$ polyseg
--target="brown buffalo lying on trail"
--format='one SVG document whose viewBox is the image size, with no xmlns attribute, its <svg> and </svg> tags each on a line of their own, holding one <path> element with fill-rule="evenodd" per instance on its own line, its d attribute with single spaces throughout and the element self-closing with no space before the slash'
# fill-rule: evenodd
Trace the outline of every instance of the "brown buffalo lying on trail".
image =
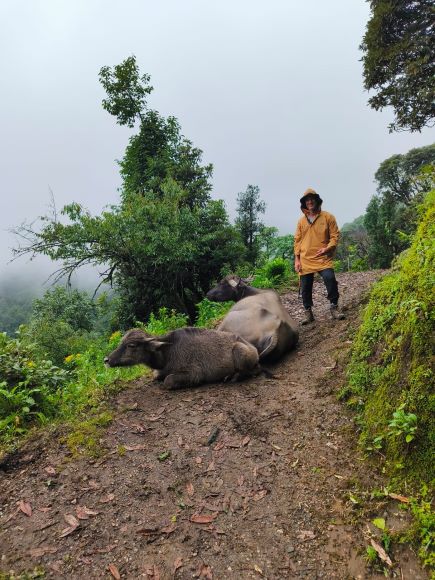
<svg viewBox="0 0 435 580">
<path fill-rule="evenodd" d="M 154 337 L 138 329 L 132 329 L 125 334 L 120 345 L 104 360 L 108 366 L 130 366 L 141 363 L 155 369 L 154 378 L 163 381 L 163 385 L 169 389 L 198 385 L 207 382 L 214 382 L 229 378 L 238 379 L 259 374 L 262 370 L 258 363 L 259 359 L 257 350 L 244 339 L 232 333 L 187 327 L 170 332 L 166 335 Z"/>
<path fill-rule="evenodd" d="M 260 360 L 276 360 L 286 352 L 294 348 L 298 341 L 299 337 L 297 326 L 283 306 L 277 292 L 272 289 L 260 289 L 249 286 L 244 280 L 237 276 L 227 276 L 214 288 L 207 293 L 207 299 L 218 302 L 232 300 L 236 301 L 219 326 L 217 330 L 232 332 L 242 337 L 257 348 Z"/>
</svg>

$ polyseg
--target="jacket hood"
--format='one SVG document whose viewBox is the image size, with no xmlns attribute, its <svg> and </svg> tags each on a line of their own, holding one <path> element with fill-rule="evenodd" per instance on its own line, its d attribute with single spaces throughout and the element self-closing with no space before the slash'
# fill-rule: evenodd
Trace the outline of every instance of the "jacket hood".
<svg viewBox="0 0 435 580">
<path fill-rule="evenodd" d="M 301 206 L 301 210 L 305 213 L 304 210 L 307 211 L 306 204 L 306 199 L 308 196 L 312 196 L 316 199 L 317 207 L 317 211 L 320 211 L 323 201 L 314 189 L 310 188 L 308 188 L 300 199 Z"/>
</svg>

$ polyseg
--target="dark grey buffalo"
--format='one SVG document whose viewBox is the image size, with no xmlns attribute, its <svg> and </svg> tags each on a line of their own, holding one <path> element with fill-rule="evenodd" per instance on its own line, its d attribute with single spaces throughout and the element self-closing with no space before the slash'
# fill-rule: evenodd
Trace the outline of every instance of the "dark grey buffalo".
<svg viewBox="0 0 435 580">
<path fill-rule="evenodd" d="M 207 293 L 207 299 L 218 302 L 232 300 L 236 301 L 219 326 L 217 330 L 232 332 L 242 337 L 255 346 L 259 354 L 260 361 L 266 359 L 270 361 L 276 360 L 296 346 L 299 338 L 297 324 L 293 321 L 284 307 L 276 291 L 272 289 L 259 289 L 248 285 L 244 280 L 237 276 L 227 276 L 214 288 Z"/>
<path fill-rule="evenodd" d="M 246 340 L 230 332 L 187 327 L 170 332 L 166 335 L 154 337 L 138 329 L 132 329 L 125 334 L 118 348 L 105 359 L 106 364 L 111 367 L 144 364 L 154 369 L 154 378 L 161 380 L 166 388 L 173 389 L 226 379 L 238 379 L 248 376 L 255 376 L 261 372 L 257 350 Z"/>
</svg>

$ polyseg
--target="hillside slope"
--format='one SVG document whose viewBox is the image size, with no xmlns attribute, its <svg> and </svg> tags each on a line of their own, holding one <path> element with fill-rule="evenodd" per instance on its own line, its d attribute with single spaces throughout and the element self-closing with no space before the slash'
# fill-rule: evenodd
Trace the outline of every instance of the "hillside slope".
<svg viewBox="0 0 435 580">
<path fill-rule="evenodd" d="M 330 321 L 323 286 L 315 282 L 316 324 L 302 330 L 298 349 L 272 368 L 274 379 L 257 378 L 243 383 L 210 385 L 176 392 L 163 392 L 157 384 L 141 379 L 111 402 L 115 417 L 100 441 L 103 451 L 98 459 L 74 458 L 59 436 L 29 443 L 0 478 L 0 569 L 4 573 L 43 570 L 48 578 L 146 578 L 160 579 L 331 578 L 381 578 L 385 576 L 366 568 L 364 553 L 372 538 L 379 543 L 380 530 L 369 523 L 376 517 L 383 517 L 392 531 L 405 527 L 407 515 L 397 509 L 397 501 L 382 497 L 370 501 L 369 490 L 382 487 L 382 482 L 356 449 L 357 434 L 352 416 L 336 398 L 344 380 L 342 362 L 351 344 L 363 294 L 381 272 L 339 274 L 340 289 L 348 315 L 347 321 Z M 394 547 L 392 554 L 397 577 L 416 580 L 427 578 L 410 549 Z M 299 319 L 303 309 L 295 291 L 282 297 L 291 314 Z"/>
</svg>

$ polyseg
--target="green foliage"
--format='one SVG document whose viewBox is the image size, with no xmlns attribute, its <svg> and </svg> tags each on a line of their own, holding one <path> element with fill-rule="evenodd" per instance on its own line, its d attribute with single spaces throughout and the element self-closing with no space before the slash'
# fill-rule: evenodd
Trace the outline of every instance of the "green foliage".
<svg viewBox="0 0 435 580">
<path fill-rule="evenodd" d="M 364 71 L 364 85 L 367 90 L 374 89 L 377 93 L 369 99 L 370 106 L 376 110 L 381 110 L 387 106 L 392 106 L 395 113 L 395 120 L 390 126 L 390 130 L 402 130 L 419 131 L 433 121 L 434 113 L 433 103 L 434 93 L 433 86 L 435 55 L 432 35 L 433 11 L 433 2 L 428 0 L 392 2 L 388 0 L 370 0 L 371 14 L 362 43 Z"/>
<path fill-rule="evenodd" d="M 70 377 L 68 372 L 55 366 L 49 361 L 36 359 L 34 345 L 24 345 L 19 338 L 13 339 L 7 337 L 6 333 L 1 333 L 0 338 L 0 437 L 7 439 L 24 432 L 30 424 L 40 424 L 45 423 L 48 417 L 53 417 L 57 408 L 57 392 L 66 385 Z"/>
<path fill-rule="evenodd" d="M 248 185 L 246 191 L 238 193 L 237 198 L 237 216 L 235 224 L 237 230 L 239 231 L 247 252 L 246 257 L 249 263 L 255 265 L 258 260 L 260 248 L 260 240 L 259 236 L 264 227 L 260 219 L 260 214 L 264 214 L 266 207 L 265 202 L 260 199 L 260 190 L 258 186 Z"/>
<path fill-rule="evenodd" d="M 136 117 L 142 118 L 143 113 L 146 108 L 146 99 L 153 89 L 149 84 L 150 76 L 146 74 L 140 76 L 135 56 L 131 56 L 120 64 L 113 67 L 113 69 L 107 66 L 101 68 L 99 75 L 100 81 L 107 94 L 107 98 L 102 101 L 103 108 L 116 117 L 119 124 L 133 127 Z"/>
<path fill-rule="evenodd" d="M 377 562 L 377 553 L 375 549 L 371 546 L 367 546 L 366 549 L 366 558 L 368 563 L 372 565 L 373 564 Z"/>
<path fill-rule="evenodd" d="M 414 539 L 419 546 L 419 555 L 424 565 L 435 571 L 435 515 L 432 506 L 431 499 L 428 495 L 428 487 L 423 484 L 420 495 L 416 498 L 411 498 L 410 504 L 412 513 L 414 517 L 414 524 L 410 531 L 411 539 Z"/>
<path fill-rule="evenodd" d="M 367 257 L 369 242 L 367 231 L 364 222 L 364 216 L 360 216 L 352 222 L 344 224 L 340 232 L 340 242 L 337 248 L 336 257 L 334 267 L 336 271 L 363 271 L 369 268 Z"/>
<path fill-rule="evenodd" d="M 32 318 L 34 320 L 46 319 L 59 320 L 66 322 L 73 330 L 91 330 L 94 324 L 96 317 L 96 305 L 86 292 L 82 291 L 68 289 L 62 286 L 58 286 L 53 289 L 46 292 L 42 298 L 34 300 Z"/>
<path fill-rule="evenodd" d="M 35 296 L 34 288 L 29 288 L 29 283 L 14 279 L 1 281 L 0 286 L 0 332 L 6 332 L 12 337 L 20 325 L 25 323 L 29 320 L 32 310 L 32 303 Z"/>
<path fill-rule="evenodd" d="M 257 269 L 255 272 L 254 278 L 251 285 L 258 288 L 274 288 L 278 290 L 288 287 L 290 282 L 297 280 L 297 275 L 290 267 L 289 261 L 282 258 L 275 258 L 265 263 L 263 267 Z"/>
<path fill-rule="evenodd" d="M 380 196 L 373 196 L 367 207 L 364 221 L 367 231 L 369 243 L 367 253 L 370 266 L 376 268 L 386 268 L 390 267 L 393 258 L 406 248 L 409 244 L 398 233 L 403 224 L 404 207 Z"/>
<path fill-rule="evenodd" d="M 343 393 L 351 405 L 358 409 L 361 432 L 361 443 L 364 448 L 383 449 L 386 470 L 397 482 L 406 479 L 409 483 L 430 482 L 434 477 L 433 461 L 435 436 L 433 418 L 435 399 L 431 387 L 433 380 L 431 344 L 433 340 L 434 305 L 435 299 L 433 274 L 435 267 L 435 191 L 431 191 L 419 208 L 420 222 L 411 247 L 400 256 L 392 273 L 386 276 L 373 288 L 370 300 L 365 311 L 363 321 L 354 342 L 351 361 L 348 368 L 348 381 Z"/>
<path fill-rule="evenodd" d="M 426 146 L 412 149 L 405 154 L 397 154 L 390 157 L 381 163 L 375 174 L 375 179 L 377 183 L 377 190 L 380 195 L 392 202 L 410 205 L 417 198 L 421 203 L 420 194 L 428 191 L 435 186 L 431 178 L 430 168 L 435 162 L 435 144 Z"/>
<path fill-rule="evenodd" d="M 388 424 L 389 429 L 388 434 L 392 436 L 398 437 L 404 434 L 406 443 L 410 443 L 415 437 L 415 433 L 417 429 L 417 416 L 412 413 L 406 413 L 404 410 L 405 405 L 403 404 L 393 413 L 393 417 Z"/>
<path fill-rule="evenodd" d="M 213 328 L 218 320 L 224 317 L 234 303 L 232 302 L 213 302 L 205 298 L 196 305 L 198 313 L 198 316 L 195 325 L 198 327 Z"/>
<path fill-rule="evenodd" d="M 148 323 L 145 325 L 138 324 L 138 326 L 142 326 L 148 333 L 155 335 L 161 335 L 176 329 L 184 327 L 188 324 L 188 318 L 186 315 L 178 313 L 174 310 L 169 311 L 165 306 L 159 309 L 158 317 L 151 313 Z"/>
<path fill-rule="evenodd" d="M 11 339 L 4 333 L 0 335 L 0 445 L 11 441 L 25 434 L 31 426 L 44 424 L 49 420 L 77 421 L 79 425 L 83 422 L 83 413 L 89 418 L 90 410 L 100 408 L 106 394 L 125 382 L 145 373 L 143 366 L 121 369 L 109 369 L 104 364 L 104 357 L 116 347 L 122 337 L 120 332 L 114 333 L 108 341 L 102 337 L 93 340 L 82 353 L 71 354 L 63 361 L 67 369 L 61 369 L 41 357 L 39 349 L 33 344 L 29 344 L 20 331 L 18 338 Z"/>
<path fill-rule="evenodd" d="M 182 203 L 192 209 L 196 206 L 203 207 L 208 203 L 211 187 L 210 180 L 212 173 L 212 165 L 202 165 L 202 150 L 194 147 L 191 142 L 182 135 L 180 126 L 176 118 L 172 117 L 164 118 L 156 111 L 148 111 L 143 117 L 138 134 L 131 137 L 123 158 L 120 163 L 120 171 L 123 181 L 122 198 L 125 202 L 129 196 L 152 194 L 158 199 L 165 196 L 165 184 L 170 180 L 175 181 L 184 192 Z"/>
</svg>

